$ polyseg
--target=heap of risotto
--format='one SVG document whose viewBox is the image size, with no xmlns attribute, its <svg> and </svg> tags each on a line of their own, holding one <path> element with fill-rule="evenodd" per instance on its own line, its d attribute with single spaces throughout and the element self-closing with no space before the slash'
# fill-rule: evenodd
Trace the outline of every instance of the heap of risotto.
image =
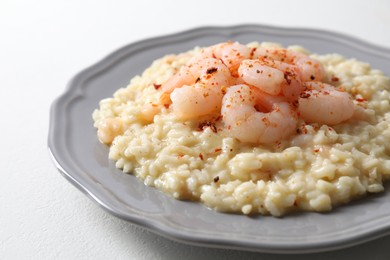
<svg viewBox="0 0 390 260">
<path fill-rule="evenodd" d="M 142 179 L 145 184 L 152 186 L 178 199 L 200 201 L 209 207 L 219 211 L 249 214 L 268 214 L 279 216 L 295 210 L 324 212 L 368 193 L 377 193 L 384 190 L 383 181 L 390 177 L 390 80 L 379 71 L 372 69 L 369 64 L 335 54 L 321 55 L 310 55 L 307 50 L 299 46 L 283 47 L 274 43 L 251 43 L 244 45 L 237 42 L 226 42 L 204 48 L 199 48 L 176 55 L 169 55 L 157 60 L 139 76 L 133 78 L 129 86 L 118 90 L 113 97 L 102 100 L 99 109 L 94 111 L 93 116 L 98 137 L 101 142 L 110 146 L 109 158 L 116 161 L 116 166 Z"/>
</svg>

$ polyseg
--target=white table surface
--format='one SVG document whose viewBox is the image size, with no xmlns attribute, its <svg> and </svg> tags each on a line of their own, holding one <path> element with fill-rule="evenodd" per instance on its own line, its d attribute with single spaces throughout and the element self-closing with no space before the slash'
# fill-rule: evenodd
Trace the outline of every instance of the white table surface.
<svg viewBox="0 0 390 260">
<path fill-rule="evenodd" d="M 49 108 L 53 100 L 62 93 L 69 79 L 82 69 L 92 64 L 119 47 L 138 40 L 206 25 L 229 25 L 247 23 L 255 23 L 287 27 L 300 27 L 324 29 L 347 34 L 390 49 L 390 1 L 385 0 L 359 1 L 354 0 L 344 1 L 270 1 L 220 1 L 202 0 L 192 1 L 91 1 L 72 0 L 64 1 L 35 0 L 30 1 L 0 0 L 0 135 L 1 139 L 0 160 L 0 259 L 248 259 L 346 259 L 354 255 L 356 259 L 390 259 L 389 236 L 347 249 L 317 254 L 289 256 L 197 247 L 172 241 L 116 218 L 106 213 L 60 175 L 50 159 L 47 149 L 47 138 L 49 122 Z"/>
</svg>

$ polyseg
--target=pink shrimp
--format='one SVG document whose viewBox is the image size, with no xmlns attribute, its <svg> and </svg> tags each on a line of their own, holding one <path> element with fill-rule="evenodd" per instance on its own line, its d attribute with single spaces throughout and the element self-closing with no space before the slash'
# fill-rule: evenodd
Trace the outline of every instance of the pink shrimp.
<svg viewBox="0 0 390 260">
<path fill-rule="evenodd" d="M 223 120 L 227 129 L 229 134 L 234 137 L 243 142 L 268 144 L 277 142 L 289 136 L 296 131 L 297 119 L 297 114 L 288 103 L 284 102 L 277 97 L 270 96 L 253 87 L 242 84 L 230 87 L 223 98 L 221 114 L 223 115 Z M 267 110 L 265 111 L 258 111 L 259 108 Z"/>
<path fill-rule="evenodd" d="M 338 124 L 349 119 L 353 116 L 355 109 L 353 101 L 348 93 L 337 89 L 334 87 L 328 84 L 317 82 L 309 82 L 305 84 L 307 89 L 307 90 L 302 93 L 298 102 L 299 104 L 299 112 L 301 117 L 308 123 L 319 123 L 331 125 Z"/>
<path fill-rule="evenodd" d="M 325 69 L 322 64 L 318 61 L 302 53 L 297 52 L 287 49 L 281 48 L 272 47 L 268 48 L 257 48 L 253 56 L 260 59 L 270 59 L 297 66 L 298 70 L 301 81 L 305 82 L 310 81 L 323 81 L 326 77 Z"/>
<path fill-rule="evenodd" d="M 242 60 L 250 58 L 251 54 L 251 49 L 245 45 L 235 42 L 228 41 L 223 43 L 217 44 L 203 49 L 188 62 L 192 63 L 205 58 L 215 58 L 221 60 L 229 69 L 233 77 L 237 77 L 237 70 Z"/>
<path fill-rule="evenodd" d="M 240 76 L 246 84 L 254 86 L 271 95 L 281 95 L 285 97 L 290 101 L 296 101 L 303 90 L 303 86 L 298 75 L 298 70 L 295 66 L 282 62 L 264 58 L 260 60 L 244 60 L 241 64 L 238 70 Z"/>
</svg>

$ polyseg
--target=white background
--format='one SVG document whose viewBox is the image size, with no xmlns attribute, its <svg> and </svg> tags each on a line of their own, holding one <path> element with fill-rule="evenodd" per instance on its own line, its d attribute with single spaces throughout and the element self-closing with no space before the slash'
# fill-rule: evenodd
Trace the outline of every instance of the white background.
<svg viewBox="0 0 390 260">
<path fill-rule="evenodd" d="M 79 0 L 57 1 L 34 0 L 30 1 L 0 0 L 0 7 L 0 223 L 0 259 L 244 259 L 248 258 L 261 259 L 346 259 L 355 254 L 355 259 L 390 259 L 390 236 L 348 249 L 312 255 L 298 256 L 274 255 L 228 250 L 195 247 L 171 241 L 107 214 L 88 199 L 60 175 L 54 166 L 47 151 L 47 137 L 49 122 L 49 107 L 53 100 L 63 92 L 68 81 L 76 73 L 99 60 L 117 48 L 132 42 L 150 37 L 172 33 L 204 25 L 228 25 L 251 23 L 288 27 L 300 27 L 324 29 L 347 34 L 390 49 L 390 1 L 385 0 L 375 1 L 329 1 L 270 1 L 213 1 L 209 0 L 183 1 L 115 1 L 83 1 Z"/>
</svg>

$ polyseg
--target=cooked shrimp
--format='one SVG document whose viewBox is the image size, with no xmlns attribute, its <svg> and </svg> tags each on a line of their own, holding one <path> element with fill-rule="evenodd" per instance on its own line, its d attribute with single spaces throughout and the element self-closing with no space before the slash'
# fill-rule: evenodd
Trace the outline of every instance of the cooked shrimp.
<svg viewBox="0 0 390 260">
<path fill-rule="evenodd" d="M 318 61 L 307 56 L 304 56 L 297 59 L 295 63 L 298 68 L 300 73 L 300 77 L 303 82 L 314 81 L 324 81 L 326 77 L 326 73 L 324 68 L 322 64 Z"/>
<path fill-rule="evenodd" d="M 295 66 L 282 62 L 264 58 L 261 60 L 244 60 L 239 67 L 239 74 L 245 83 L 254 86 L 271 95 L 281 95 L 285 97 L 290 101 L 296 101 L 303 90 L 303 86 L 299 78 L 298 70 Z"/>
<path fill-rule="evenodd" d="M 159 100 L 165 105 L 169 99 L 172 103 L 173 112 L 180 118 L 185 119 L 196 117 L 217 112 L 220 109 L 223 95 L 223 89 L 231 85 L 232 79 L 231 75 L 227 67 L 219 60 L 212 58 L 206 58 L 188 65 L 182 70 L 180 75 L 176 76 L 171 85 L 164 85 L 164 91 Z"/>
<path fill-rule="evenodd" d="M 338 90 L 334 87 L 320 82 L 325 79 L 326 73 L 321 63 L 304 54 L 279 47 L 270 47 L 250 48 L 237 42 L 225 42 L 202 49 L 160 88 L 162 90 L 159 103 L 146 105 L 141 112 L 146 121 L 151 121 L 156 113 L 165 105 L 171 104 L 170 108 L 177 117 L 183 119 L 191 119 L 205 116 L 222 114 L 223 120 L 231 135 L 244 142 L 257 143 L 273 143 L 291 135 L 295 130 L 299 116 L 308 123 L 320 123 L 332 125 L 342 122 L 351 118 L 355 109 L 352 101 L 348 93 Z"/>
<path fill-rule="evenodd" d="M 273 47 L 268 48 L 257 48 L 254 53 L 254 57 L 261 59 L 270 59 L 293 65 L 295 65 L 298 69 L 301 81 L 305 82 L 312 81 L 323 81 L 326 76 L 325 70 L 322 64 L 318 61 L 302 53 L 296 52 L 288 49 Z"/>
<path fill-rule="evenodd" d="M 333 125 L 340 123 L 349 119 L 353 116 L 355 110 L 353 101 L 348 93 L 338 90 L 331 85 L 319 82 L 308 82 L 306 85 L 307 90 L 302 93 L 298 102 L 299 104 L 299 112 L 301 117 L 308 123 L 319 123 Z"/>
<path fill-rule="evenodd" d="M 259 60 L 243 60 L 241 64 L 238 69 L 239 76 L 248 84 L 256 87 L 269 94 L 273 95 L 277 95 L 281 92 L 282 84 L 284 80 L 284 73 L 280 70 L 261 64 Z"/>
<path fill-rule="evenodd" d="M 228 43 L 223 43 L 218 45 L 214 47 L 214 54 L 216 57 L 221 59 L 224 64 L 228 67 L 233 76 L 237 77 L 237 70 L 243 60 L 249 58 L 251 51 L 251 49 L 245 45 L 243 45 L 237 42 L 226 42 Z"/>
<path fill-rule="evenodd" d="M 221 114 L 223 115 L 223 120 L 230 134 L 234 137 L 243 142 L 270 144 L 281 140 L 291 135 L 296 130 L 297 120 L 296 114 L 288 103 L 282 102 L 273 103 L 272 108 L 265 112 L 261 112 L 256 110 L 257 105 L 268 108 L 270 104 L 264 101 L 264 96 L 261 91 L 253 87 L 252 88 L 247 85 L 242 84 L 230 87 L 223 98 Z"/>
<path fill-rule="evenodd" d="M 300 77 L 299 67 L 283 62 L 277 61 L 272 62 L 275 64 L 272 66 L 282 71 L 284 75 L 284 79 L 281 90 L 281 94 L 285 97 L 291 102 L 297 101 L 301 92 L 304 90 L 304 87 Z"/>
<path fill-rule="evenodd" d="M 175 89 L 180 88 L 184 86 L 190 86 L 196 83 L 200 83 L 209 88 L 217 88 L 217 90 L 224 86 L 230 86 L 234 80 L 231 76 L 229 69 L 223 64 L 220 60 L 212 58 L 205 58 L 204 60 L 200 59 L 194 62 L 182 67 L 179 72 L 172 76 L 168 81 L 163 84 L 161 88 L 162 92 L 160 96 L 160 105 L 168 105 L 172 102 L 171 98 L 171 94 Z M 176 97 L 175 102 L 178 102 L 176 106 L 176 111 L 181 108 L 181 104 Z M 177 93 L 184 93 L 184 91 L 179 92 Z M 192 96 L 196 95 L 194 92 Z M 181 94 L 175 95 L 180 96 Z"/>
<path fill-rule="evenodd" d="M 284 48 L 276 47 L 259 47 L 261 48 L 256 48 L 255 52 L 254 50 L 253 58 L 264 59 L 270 59 L 283 62 L 285 63 L 292 64 L 296 61 L 297 57 L 297 53 Z"/>
<path fill-rule="evenodd" d="M 237 70 L 242 60 L 250 58 L 251 49 L 245 45 L 241 44 L 237 42 L 233 42 L 229 41 L 230 42 L 226 42 L 218 44 L 202 49 L 199 54 L 195 55 L 190 61 L 190 63 L 194 62 L 201 59 L 208 58 L 215 58 L 219 59 L 228 67 L 230 71 L 233 76 L 237 77 Z"/>
<path fill-rule="evenodd" d="M 189 87 L 188 85 L 176 89 L 172 92 L 170 97 L 172 101 L 172 109 L 176 116 L 182 119 L 186 119 L 199 117 L 204 115 L 215 114 L 220 112 L 224 88 L 213 88 L 201 83 L 197 83 Z"/>
<path fill-rule="evenodd" d="M 226 66 L 220 60 L 213 58 L 204 58 L 206 59 L 199 60 L 182 67 L 179 72 L 172 76 L 167 82 L 162 85 L 162 89 L 163 93 L 171 93 L 175 88 L 179 88 L 185 85 L 192 85 L 199 82 L 209 85 L 214 86 L 227 86 L 230 84 L 231 78 L 230 72 Z"/>
</svg>

